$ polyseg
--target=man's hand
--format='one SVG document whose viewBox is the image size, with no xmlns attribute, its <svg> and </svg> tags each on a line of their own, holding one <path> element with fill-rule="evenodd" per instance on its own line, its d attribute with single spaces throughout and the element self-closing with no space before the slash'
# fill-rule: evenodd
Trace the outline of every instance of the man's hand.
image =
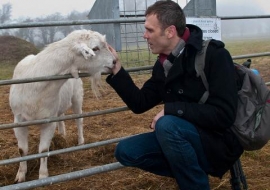
<svg viewBox="0 0 270 190">
<path fill-rule="evenodd" d="M 155 126 L 157 121 L 160 117 L 164 116 L 164 109 L 162 109 L 154 118 L 150 126 L 151 129 L 155 130 Z"/>
<path fill-rule="evenodd" d="M 118 72 L 121 68 L 121 64 L 117 53 L 113 47 L 111 47 L 108 43 L 108 47 L 110 51 L 111 51 L 115 58 L 115 62 L 116 60 L 114 67 L 113 66 L 112 71 L 113 75 L 117 74 Z"/>
</svg>

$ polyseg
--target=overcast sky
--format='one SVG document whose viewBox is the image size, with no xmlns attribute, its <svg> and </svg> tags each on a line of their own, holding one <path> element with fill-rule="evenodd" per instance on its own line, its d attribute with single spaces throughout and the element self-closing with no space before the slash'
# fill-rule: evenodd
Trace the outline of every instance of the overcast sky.
<svg viewBox="0 0 270 190">
<path fill-rule="evenodd" d="M 66 15 L 74 10 L 79 11 L 77 12 L 89 11 L 95 1 L 96 0 L 1 0 L 0 5 L 2 9 L 2 4 L 8 3 L 12 4 L 12 19 L 16 19 L 20 17 L 32 17 L 30 18 L 40 17 L 52 14 L 58 12 L 62 14 L 62 15 Z M 263 13 L 259 14 L 258 13 L 261 9 L 265 14 L 270 15 L 270 5 L 269 0 L 217 0 L 217 12 L 218 16 L 224 16 L 247 15 L 262 15 Z M 187 0 L 177 0 L 182 7 L 186 4 Z M 233 9 L 230 7 L 234 7 Z M 228 15 L 225 14 L 228 13 Z"/>
<path fill-rule="evenodd" d="M 30 18 L 40 17 L 56 13 L 57 12 L 62 13 L 60 14 L 65 15 L 75 10 L 79 12 L 88 11 L 89 11 L 95 1 L 96 0 L 0 0 L 1 7 L 2 9 L 2 4 L 4 4 L 8 3 L 12 4 L 12 19 L 16 19 L 19 17 L 32 17 Z"/>
</svg>

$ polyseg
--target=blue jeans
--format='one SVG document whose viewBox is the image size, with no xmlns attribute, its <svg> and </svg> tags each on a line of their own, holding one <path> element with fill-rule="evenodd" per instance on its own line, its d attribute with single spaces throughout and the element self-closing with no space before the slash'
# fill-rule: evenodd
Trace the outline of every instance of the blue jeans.
<svg viewBox="0 0 270 190">
<path fill-rule="evenodd" d="M 120 141 L 116 147 L 115 154 L 116 159 L 122 164 L 126 166 L 136 167 L 155 174 L 165 176 L 172 177 L 176 179 L 178 185 L 181 190 L 210 190 L 207 171 L 209 171 L 209 167 L 198 132 L 194 125 L 183 119 L 171 115 L 167 115 L 160 118 L 157 122 L 155 127 L 155 131 L 148 133 L 140 134 Z"/>
</svg>

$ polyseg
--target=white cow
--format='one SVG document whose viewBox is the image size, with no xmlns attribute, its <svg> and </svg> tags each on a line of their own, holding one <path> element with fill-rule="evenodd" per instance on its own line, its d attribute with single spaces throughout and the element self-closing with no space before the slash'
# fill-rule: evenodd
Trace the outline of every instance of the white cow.
<svg viewBox="0 0 270 190">
<path fill-rule="evenodd" d="M 41 82 L 37 82 L 11 85 L 9 99 L 11 108 L 14 115 L 14 123 L 42 119 L 52 117 L 56 117 L 62 115 L 71 104 L 74 103 L 74 112 L 81 113 L 81 103 L 83 94 L 82 87 L 82 83 L 78 76 L 79 71 L 87 72 L 91 75 L 92 89 L 97 94 L 98 85 L 101 79 L 101 73 L 110 73 L 115 62 L 115 58 L 108 47 L 105 36 L 97 32 L 88 30 L 78 30 L 71 33 L 63 39 L 49 45 L 37 55 L 29 55 L 19 62 L 14 71 L 13 79 L 31 78 L 52 75 L 62 75 L 70 73 L 75 79 L 68 79 Z M 53 123 L 48 123 L 40 125 L 40 136 L 39 153 L 50 151 L 49 148 L 57 123 Z M 18 143 L 19 152 L 22 157 L 28 155 L 28 127 L 19 127 L 14 129 L 15 135 L 17 139 Z M 27 164 L 24 160 L 20 165 L 14 182 L 21 182 L 25 181 L 25 177 L 27 170 Z M 39 179 L 44 178 L 49 176 L 47 166 L 47 157 L 40 159 Z M 82 119 L 77 119 L 78 129 L 78 144 L 84 144 L 82 125 Z M 63 122 L 58 122 L 60 125 L 60 132 L 65 133 Z"/>
</svg>

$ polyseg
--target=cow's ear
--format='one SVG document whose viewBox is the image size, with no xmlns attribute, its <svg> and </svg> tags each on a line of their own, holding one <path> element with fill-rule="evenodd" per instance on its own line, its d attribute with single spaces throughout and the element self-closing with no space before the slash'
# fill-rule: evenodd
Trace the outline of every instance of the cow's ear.
<svg viewBox="0 0 270 190">
<path fill-rule="evenodd" d="M 79 43 L 78 45 L 77 43 L 74 47 L 75 51 L 78 51 L 76 52 L 84 56 L 85 59 L 87 59 L 91 57 L 96 55 L 92 49 L 88 47 L 85 43 Z"/>
</svg>

